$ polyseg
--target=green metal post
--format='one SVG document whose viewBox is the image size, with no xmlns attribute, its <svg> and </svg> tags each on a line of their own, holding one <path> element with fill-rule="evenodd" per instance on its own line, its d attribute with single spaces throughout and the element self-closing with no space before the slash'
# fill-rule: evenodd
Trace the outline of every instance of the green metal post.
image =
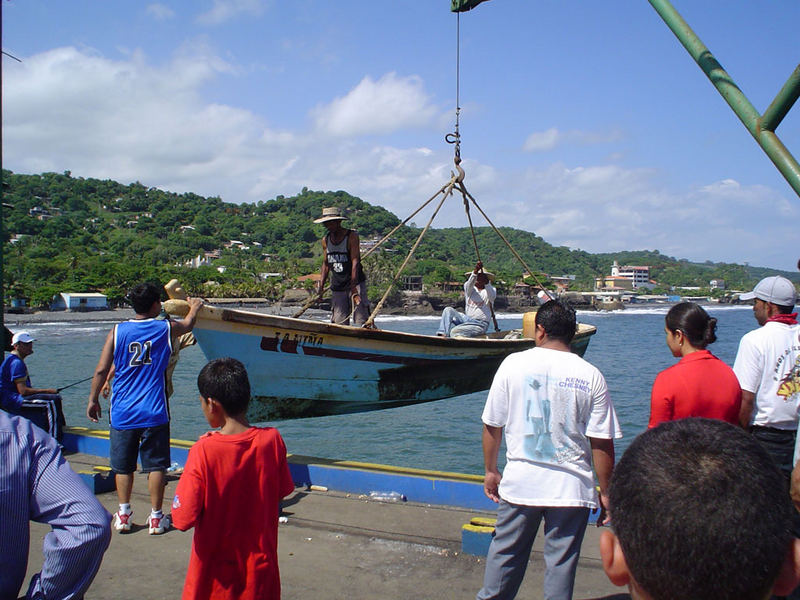
<svg viewBox="0 0 800 600">
<path fill-rule="evenodd" d="M 765 112 L 762 117 L 713 55 L 675 9 L 668 0 L 648 0 L 653 7 L 717 89 L 757 142 L 776 166 L 799 197 L 800 195 L 800 165 L 774 132 L 775 129 L 800 95 L 800 64 L 794 72 Z"/>
<path fill-rule="evenodd" d="M 800 95 L 800 65 L 799 65 L 770 105 L 765 111 L 762 118 L 761 127 L 765 130 L 774 131 L 788 112 Z"/>
</svg>

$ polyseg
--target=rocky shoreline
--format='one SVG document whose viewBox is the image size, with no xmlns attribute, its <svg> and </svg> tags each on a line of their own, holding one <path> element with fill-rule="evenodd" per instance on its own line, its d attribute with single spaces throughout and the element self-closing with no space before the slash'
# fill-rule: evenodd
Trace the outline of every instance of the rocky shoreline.
<svg viewBox="0 0 800 600">
<path fill-rule="evenodd" d="M 4 324 L 11 328 L 34 323 L 63 322 L 117 322 L 133 318 L 135 314 L 131 308 L 126 307 L 113 309 L 82 311 L 54 311 L 4 312 Z M 445 306 L 455 306 L 459 311 L 464 309 L 463 298 L 459 303 L 454 305 L 440 297 L 423 294 L 405 294 L 401 301 L 387 303 L 382 308 L 381 315 L 429 316 L 440 315 Z M 239 309 L 279 316 L 293 316 L 303 303 L 294 298 L 271 304 L 264 300 L 252 298 L 232 299 L 208 298 L 208 305 Z M 527 305 L 520 305 L 503 296 L 499 296 L 495 304 L 496 314 L 525 312 L 532 309 Z M 318 319 L 324 319 L 329 315 L 327 303 L 323 302 L 321 308 L 309 308 L 303 316 Z M 303 301 L 308 297 L 304 296 Z"/>
<path fill-rule="evenodd" d="M 117 322 L 133 318 L 135 314 L 131 308 L 117 308 L 117 309 L 82 311 L 40 311 L 19 313 L 15 312 L 6 312 L 3 318 L 5 327 L 13 328 L 28 324 L 33 324 L 59 322 Z M 437 306 L 425 297 L 396 306 L 384 306 L 381 315 L 431 316 L 441 314 L 442 306 Z M 293 316 L 301 306 L 293 303 L 257 304 L 241 303 L 228 301 L 221 304 L 224 306 L 273 315 L 284 316 Z M 326 310 L 316 309 L 308 309 L 304 316 L 317 319 L 324 318 L 330 313 Z M 497 313 L 502 314 L 507 311 L 514 312 L 524 312 L 525 307 L 503 307 L 507 310 L 498 309 Z M 213 302 L 209 302 L 210 305 L 218 305 Z M 463 310 L 463 304 L 459 309 Z"/>
<path fill-rule="evenodd" d="M 86 311 L 39 311 L 27 313 L 4 313 L 4 326 L 11 328 L 22 325 L 31 324 L 62 322 L 118 322 L 134 318 L 135 312 L 130 308 L 119 308 L 115 309 Z M 276 306 L 268 307 L 243 307 L 244 309 L 273 315 L 290 316 L 296 311 L 298 307 Z M 310 317 L 319 314 L 327 314 L 327 311 L 311 309 L 307 313 Z"/>
</svg>

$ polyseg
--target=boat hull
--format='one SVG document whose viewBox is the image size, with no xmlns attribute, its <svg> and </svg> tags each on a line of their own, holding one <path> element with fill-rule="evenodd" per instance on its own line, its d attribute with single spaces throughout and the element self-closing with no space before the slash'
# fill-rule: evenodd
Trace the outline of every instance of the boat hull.
<svg viewBox="0 0 800 600">
<path fill-rule="evenodd" d="M 358 328 L 302 319 L 293 319 L 245 311 L 204 307 L 199 314 L 194 333 L 201 348 L 208 359 L 230 356 L 243 362 L 249 374 L 253 398 L 248 416 L 254 422 L 370 411 L 442 399 L 487 389 L 498 366 L 508 354 L 534 347 L 534 341 L 528 338 L 504 339 L 496 334 L 484 339 L 451 338 Z M 583 326 L 573 345 L 573 350 L 582 355 L 594 330 L 591 326 Z"/>
</svg>

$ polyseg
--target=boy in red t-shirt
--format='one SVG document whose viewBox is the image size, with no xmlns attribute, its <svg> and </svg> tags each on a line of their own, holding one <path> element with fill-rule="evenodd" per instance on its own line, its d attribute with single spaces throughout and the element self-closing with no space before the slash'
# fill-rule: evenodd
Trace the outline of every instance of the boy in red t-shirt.
<svg viewBox="0 0 800 600">
<path fill-rule="evenodd" d="M 182 531 L 195 527 L 189 564 L 182 599 L 276 599 L 281 598 L 277 551 L 277 536 L 280 500 L 292 492 L 294 485 L 288 468 L 285 444 L 275 428 L 250 427 L 245 415 L 250 398 L 250 385 L 244 365 L 231 357 L 211 361 L 199 372 L 198 383 L 202 410 L 210 426 L 220 430 L 204 434 L 191 449 L 173 500 L 172 515 L 174 526 Z"/>
</svg>

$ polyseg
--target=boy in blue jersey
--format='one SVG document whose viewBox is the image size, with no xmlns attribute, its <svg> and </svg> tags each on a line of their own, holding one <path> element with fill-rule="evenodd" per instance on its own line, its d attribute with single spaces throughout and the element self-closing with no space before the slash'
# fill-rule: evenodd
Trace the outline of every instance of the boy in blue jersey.
<svg viewBox="0 0 800 600">
<path fill-rule="evenodd" d="M 188 298 L 190 310 L 184 319 L 177 321 L 155 319 L 161 311 L 160 289 L 152 283 L 144 283 L 133 288 L 127 296 L 136 314 L 135 318 L 116 325 L 108 335 L 95 371 L 87 408 L 87 417 L 96 423 L 101 415 L 99 396 L 112 364 L 115 370 L 115 382 L 110 404 L 110 464 L 115 476 L 120 509 L 114 514 L 114 528 L 120 532 L 130 531 L 132 523 L 130 501 L 138 455 L 141 460 L 142 471 L 148 474 L 148 487 L 152 507 L 148 522 L 149 534 L 163 534 L 170 526 L 170 517 L 162 513 L 166 469 L 170 466 L 170 446 L 169 415 L 165 385 L 165 374 L 172 351 L 172 336 L 180 336 L 192 330 L 202 303 L 200 299 Z"/>
</svg>

